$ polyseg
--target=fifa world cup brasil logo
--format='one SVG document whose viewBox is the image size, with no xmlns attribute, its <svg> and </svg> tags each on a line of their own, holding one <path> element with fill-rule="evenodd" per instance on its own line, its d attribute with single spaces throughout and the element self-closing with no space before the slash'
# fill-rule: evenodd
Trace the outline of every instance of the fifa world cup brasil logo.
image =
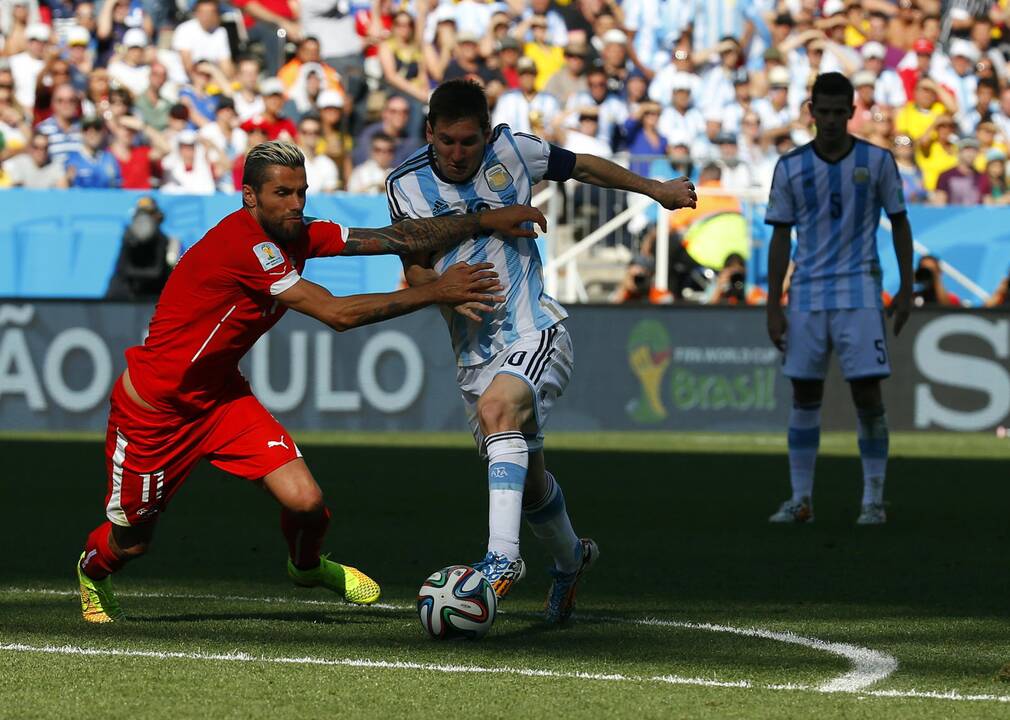
<svg viewBox="0 0 1010 720">
<path fill-rule="evenodd" d="M 672 354 L 671 340 L 667 331 L 661 323 L 653 320 L 643 320 L 636 324 L 628 336 L 628 354 L 630 367 L 641 384 L 641 393 L 639 398 L 633 400 L 628 404 L 627 412 L 637 423 L 653 423 L 665 419 L 668 414 L 661 397 L 661 389 L 664 376 L 671 362 Z"/>
</svg>

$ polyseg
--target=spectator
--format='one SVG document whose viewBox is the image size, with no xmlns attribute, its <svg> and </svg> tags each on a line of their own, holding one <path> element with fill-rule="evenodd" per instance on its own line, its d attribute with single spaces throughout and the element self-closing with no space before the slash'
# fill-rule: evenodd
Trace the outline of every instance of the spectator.
<svg viewBox="0 0 1010 720">
<path fill-rule="evenodd" d="M 37 131 L 47 136 L 49 143 L 49 154 L 58 162 L 63 162 L 70 154 L 80 150 L 82 141 L 81 126 L 78 121 L 80 104 L 77 93 L 71 85 L 67 83 L 56 87 L 53 92 L 53 115 L 37 125 Z"/>
<path fill-rule="evenodd" d="M 659 119 L 658 128 L 659 133 L 671 144 L 681 143 L 688 146 L 692 145 L 697 137 L 705 132 L 705 121 L 700 111 L 692 106 L 691 96 L 692 84 L 688 78 L 682 76 L 675 79 L 672 86 L 672 103 L 662 111 Z"/>
<path fill-rule="evenodd" d="M 263 99 L 259 92 L 259 83 L 260 63 L 255 57 L 245 56 L 238 61 L 237 76 L 237 89 L 233 94 L 236 112 L 240 121 L 244 122 L 264 113 L 265 107 Z M 304 44 L 308 40 L 302 40 Z"/>
<path fill-rule="evenodd" d="M 121 249 L 106 296 L 108 300 L 126 300 L 157 299 L 170 273 L 180 257 L 180 242 L 166 235 L 161 229 L 164 215 L 152 197 L 142 197 L 137 203 L 130 222 L 123 234 Z"/>
<path fill-rule="evenodd" d="M 622 30 L 615 28 L 606 32 L 602 38 L 603 44 L 601 55 L 603 67 L 608 79 L 608 87 L 609 91 L 618 95 L 623 95 L 625 91 L 625 86 L 628 76 L 628 37 Z"/>
<path fill-rule="evenodd" d="M 13 186 L 34 189 L 60 189 L 68 187 L 66 176 L 62 165 L 51 158 L 48 151 L 49 140 L 45 134 L 36 131 L 31 138 L 28 152 L 14 156 L 3 164 L 3 169 Z"/>
<path fill-rule="evenodd" d="M 325 78 L 325 89 L 333 90 L 346 95 L 340 75 L 334 68 L 324 62 L 321 55 L 321 48 L 319 40 L 315 37 L 310 35 L 302 39 L 294 56 L 280 70 L 277 75 L 286 91 L 291 91 L 301 77 L 305 77 L 301 70 L 304 65 L 310 64 L 319 69 Z M 256 69 L 256 74 L 252 74 L 250 69 L 240 72 L 240 82 L 254 91 L 257 83 L 243 80 L 243 73 L 246 78 L 254 79 L 258 77 L 259 68 L 257 62 Z"/>
<path fill-rule="evenodd" d="M 551 43 L 548 32 L 548 21 L 546 16 L 534 14 L 526 18 L 517 25 L 513 31 L 513 35 L 523 41 L 528 30 L 531 36 L 525 43 L 523 47 L 524 56 L 532 58 L 536 65 L 537 71 L 536 90 L 541 90 L 545 87 L 549 79 L 565 65 L 563 48 Z"/>
<path fill-rule="evenodd" d="M 260 87 L 264 100 L 264 113 L 254 120 L 265 125 L 269 140 L 279 140 L 293 141 L 297 131 L 293 122 L 282 114 L 285 101 L 283 86 L 277 78 L 268 78 L 262 82 Z M 247 121 L 241 126 L 244 131 L 249 132 L 248 124 L 253 121 Z"/>
<path fill-rule="evenodd" d="M 907 96 L 901 79 L 894 70 L 887 67 L 886 55 L 893 48 L 886 48 L 881 42 L 871 41 L 863 45 L 860 51 L 864 62 L 864 70 L 872 74 L 874 78 L 874 97 L 876 103 L 897 109 L 903 107 L 907 102 Z"/>
<path fill-rule="evenodd" d="M 694 99 L 701 98 L 702 80 L 694 71 L 690 51 L 678 44 L 673 53 L 673 63 L 667 65 L 654 74 L 650 83 L 649 94 L 650 98 L 666 106 L 670 105 L 675 92 L 678 87 L 686 89 Z"/>
<path fill-rule="evenodd" d="M 985 307 L 1001 307 L 1010 304 L 1010 271 L 1009 271 L 1000 282 L 993 294 L 985 301 Z"/>
<path fill-rule="evenodd" d="M 1007 155 L 1003 150 L 991 149 L 986 154 L 986 165 L 985 174 L 990 184 L 990 192 L 984 199 L 986 204 L 997 205 L 1003 205 L 1010 204 L 1010 185 L 1007 178 L 1006 163 Z"/>
<path fill-rule="evenodd" d="M 396 149 L 394 160 L 394 166 L 398 166 L 403 162 L 421 146 L 419 140 L 408 133 L 409 105 L 406 99 L 395 95 L 388 98 L 382 111 L 380 120 L 366 127 L 356 138 L 352 155 L 352 161 L 355 166 L 361 164 L 367 159 L 372 137 L 377 133 L 381 132 L 393 138 Z"/>
<path fill-rule="evenodd" d="M 532 59 L 525 57 L 519 59 L 517 68 L 520 80 L 519 89 L 504 93 L 498 101 L 492 115 L 492 127 L 504 123 L 508 124 L 513 132 L 531 133 L 544 137 L 546 123 L 560 112 L 561 108 L 556 98 L 545 92 L 537 92 L 535 88 L 537 71 Z"/>
<path fill-rule="evenodd" d="M 208 152 L 208 148 L 213 150 L 213 146 L 206 140 L 201 141 L 195 132 L 187 129 L 178 134 L 175 144 L 175 149 L 166 156 L 162 163 L 164 178 L 162 186 L 163 192 L 175 194 L 209 195 L 214 194 L 216 187 L 214 172 Z"/>
<path fill-rule="evenodd" d="M 247 144 L 246 153 L 238 158 L 234 163 L 232 170 L 232 176 L 234 191 L 242 192 L 245 160 L 250 150 L 268 140 L 267 133 L 267 126 L 261 117 L 256 117 L 243 123 L 243 128 L 247 133 L 248 140 Z"/>
<path fill-rule="evenodd" d="M 747 71 L 740 69 L 733 79 L 733 90 L 734 94 L 731 100 L 721 111 L 723 120 L 722 129 L 726 132 L 735 134 L 739 131 L 742 118 L 752 107 L 750 85 L 750 78 Z"/>
<path fill-rule="evenodd" d="M 596 119 L 598 124 L 597 139 L 606 144 L 610 149 L 608 155 L 612 153 L 621 128 L 628 116 L 626 104 L 618 97 L 610 93 L 606 74 L 601 66 L 594 66 L 587 75 L 588 92 L 575 94 L 570 97 L 567 107 L 569 111 L 579 112 L 586 107 L 593 107 L 597 110 Z"/>
<path fill-rule="evenodd" d="M 394 167 L 392 163 L 395 149 L 393 139 L 383 133 L 378 133 L 371 138 L 371 154 L 370 159 L 352 170 L 347 188 L 350 193 L 377 194 L 385 193 L 385 179 Z"/>
<path fill-rule="evenodd" d="M 342 180 L 349 178 L 353 168 L 351 154 L 354 144 L 353 138 L 344 128 L 343 112 L 344 102 L 343 96 L 336 92 L 328 90 L 320 94 L 317 103 L 320 117 L 322 138 L 324 145 L 324 152 L 336 165 Z"/>
<path fill-rule="evenodd" d="M 956 127 L 952 117 L 946 114 L 941 114 L 935 118 L 931 126 L 925 131 L 916 143 L 917 150 L 916 155 L 917 164 L 923 171 L 924 184 L 927 190 L 931 192 L 936 189 L 937 181 L 941 173 L 957 165 L 957 148 L 955 144 L 957 137 L 954 133 Z"/>
<path fill-rule="evenodd" d="M 0 8 L 0 34 L 4 39 L 2 50 L 4 55 L 11 56 L 24 52 L 28 47 L 27 29 L 30 25 L 41 22 L 38 3 L 27 0 L 13 0 Z"/>
<path fill-rule="evenodd" d="M 299 121 L 297 143 L 305 157 L 305 168 L 309 194 L 331 193 L 339 189 L 340 181 L 336 164 L 327 156 L 318 152 L 321 142 L 321 123 L 317 114 L 309 113 Z"/>
<path fill-rule="evenodd" d="M 874 113 L 881 112 L 880 107 L 877 103 L 875 93 L 876 78 L 871 72 L 863 70 L 856 73 L 852 78 L 852 83 L 855 90 L 854 103 L 854 112 L 848 123 L 847 130 L 854 135 L 865 138 L 867 134 L 866 127 L 870 122 Z"/>
<path fill-rule="evenodd" d="M 914 283 L 913 302 L 916 307 L 921 307 L 925 305 L 936 305 L 950 307 L 960 307 L 962 303 L 959 297 L 945 288 L 941 266 L 939 258 L 929 255 L 923 255 L 920 260 L 914 274 Z"/>
<path fill-rule="evenodd" d="M 230 83 L 219 68 L 213 62 L 201 61 L 195 65 L 191 74 L 192 83 L 182 88 L 179 93 L 179 102 L 187 107 L 189 111 L 189 120 L 198 128 L 212 122 L 216 114 L 217 106 L 222 96 L 231 96 Z"/>
<path fill-rule="evenodd" d="M 284 49 L 285 41 L 297 42 L 301 39 L 302 33 L 297 14 L 298 2 L 291 0 L 234 0 L 234 5 L 241 9 L 245 28 L 250 41 L 261 44 L 264 50 L 265 70 L 268 75 L 276 75 L 284 59 Z"/>
<path fill-rule="evenodd" d="M 528 19 L 535 16 L 544 18 L 546 24 L 547 34 L 551 44 L 562 47 L 569 41 L 568 30 L 564 17 L 556 10 L 550 7 L 554 4 L 549 0 L 531 0 L 522 15 L 523 19 Z M 529 30 L 521 37 L 522 41 L 529 42 L 533 40 L 533 31 Z"/>
<path fill-rule="evenodd" d="M 517 89 L 519 85 L 519 74 L 517 68 L 518 62 L 521 56 L 521 47 L 518 41 L 509 35 L 497 41 L 496 48 L 497 70 L 501 73 L 507 90 Z"/>
<path fill-rule="evenodd" d="M 586 58 L 588 54 L 588 49 L 584 42 L 571 42 L 564 48 L 564 66 L 550 77 L 543 91 L 556 98 L 560 104 L 564 105 L 572 95 L 588 92 L 588 85 L 584 75 L 586 67 Z"/>
<path fill-rule="evenodd" d="M 52 114 L 52 89 L 59 85 L 72 82 L 70 66 L 65 60 L 59 57 L 54 53 L 49 56 L 42 71 L 38 76 L 36 83 L 35 98 L 35 104 L 33 110 L 33 119 L 36 124 Z"/>
<path fill-rule="evenodd" d="M 402 10 L 394 14 L 391 36 L 379 45 L 378 57 L 382 68 L 384 81 L 390 92 L 398 93 L 413 100 L 415 104 L 422 105 L 428 102 L 429 86 L 414 17 L 408 12 Z"/>
<path fill-rule="evenodd" d="M 595 155 L 609 159 L 613 153 L 611 146 L 599 139 L 600 111 L 598 107 L 591 105 L 567 111 L 555 119 L 555 133 L 562 146 L 574 153 L 581 154 Z M 574 115 L 575 127 L 569 127 Z M 564 129 L 558 126 L 565 125 Z"/>
<path fill-rule="evenodd" d="M 299 69 L 299 76 L 287 95 L 289 98 L 284 107 L 284 115 L 300 119 L 304 115 L 311 112 L 317 112 L 317 104 L 319 95 L 324 91 L 325 81 L 323 67 L 315 63 L 304 63 Z"/>
<path fill-rule="evenodd" d="M 947 68 L 934 76 L 938 83 L 951 89 L 959 111 L 967 112 L 976 106 L 976 91 L 978 79 L 974 72 L 975 66 L 980 61 L 980 54 L 976 46 L 969 41 L 961 39 L 956 39 L 951 42 L 949 53 L 950 63 Z"/>
<path fill-rule="evenodd" d="M 929 194 L 925 187 L 922 171 L 915 161 L 915 148 L 911 139 L 905 135 L 897 135 L 893 142 L 893 151 L 901 180 L 904 196 L 908 203 L 923 203 L 927 201 Z"/>
<path fill-rule="evenodd" d="M 979 152 L 974 168 L 980 172 L 985 172 L 987 161 L 987 153 L 993 150 L 999 151 L 1005 154 L 1008 152 L 1008 147 L 1002 139 L 997 139 L 997 129 L 995 124 L 989 121 L 979 123 L 975 134 L 976 138 L 979 142 Z"/>
<path fill-rule="evenodd" d="M 441 83 L 445 78 L 445 74 L 452 60 L 457 42 L 457 27 L 451 7 L 440 5 L 430 16 L 434 23 L 435 30 L 431 41 L 422 43 L 423 59 L 426 71 L 432 83 Z M 450 12 L 444 12 L 442 8 L 446 8 Z"/>
<path fill-rule="evenodd" d="M 221 98 L 216 111 L 214 122 L 205 124 L 198 132 L 198 136 L 210 142 L 228 161 L 230 167 L 237 158 L 245 154 L 248 138 L 246 132 L 239 127 L 238 117 L 235 110 L 235 104 L 232 98 Z"/>
<path fill-rule="evenodd" d="M 128 21 L 131 10 L 131 0 L 105 0 L 101 6 L 96 26 L 96 32 L 97 50 L 94 65 L 98 68 L 105 68 L 110 61 L 117 47 L 122 44 L 126 33 L 130 28 Z"/>
<path fill-rule="evenodd" d="M 446 69 L 444 79 L 446 81 L 466 77 L 470 78 L 486 86 L 493 81 L 498 81 L 504 85 L 504 78 L 499 71 L 488 67 L 487 62 L 479 55 L 478 39 L 475 35 L 463 33 L 457 36 L 457 41 L 454 56 Z"/>
<path fill-rule="evenodd" d="M 729 191 L 739 191 L 751 189 L 755 183 L 752 168 L 741 160 L 736 135 L 722 131 L 714 140 L 715 146 L 719 149 L 714 161 L 721 171 L 721 185 Z"/>
<path fill-rule="evenodd" d="M 193 17 L 179 25 L 175 30 L 172 40 L 172 49 L 179 53 L 187 75 L 192 79 L 196 65 L 201 61 L 206 61 L 219 67 L 226 77 L 234 77 L 234 71 L 227 31 L 221 26 L 218 0 L 196 0 L 193 9 Z"/>
<path fill-rule="evenodd" d="M 15 96 L 20 105 L 26 108 L 34 108 L 36 81 L 44 66 L 47 49 L 49 45 L 51 32 L 48 26 L 40 23 L 33 23 L 27 27 L 25 34 L 27 46 L 25 50 L 9 57 L 10 70 L 13 75 L 15 87 Z"/>
<path fill-rule="evenodd" d="M 986 176 L 975 169 L 974 164 L 979 151 L 979 142 L 973 138 L 963 138 L 957 142 L 957 165 L 939 175 L 933 199 L 935 205 L 979 205 L 990 192 L 989 182 Z"/>
<path fill-rule="evenodd" d="M 4 142 L 4 147 L 0 151 L 0 159 L 7 153 L 11 153 L 19 150 L 25 146 L 31 134 L 31 128 L 27 120 L 27 115 L 24 108 L 20 106 L 14 94 L 14 79 L 9 69 L 0 69 L 0 134 Z"/>
<path fill-rule="evenodd" d="M 122 181 L 121 188 L 129 190 L 144 190 L 151 189 L 156 181 L 160 181 L 161 173 L 160 161 L 167 149 L 163 137 L 154 128 L 145 127 L 141 119 L 133 116 L 124 116 L 111 124 L 112 140 L 108 149 L 118 162 Z M 141 131 L 146 131 L 146 138 L 141 142 Z"/>
<path fill-rule="evenodd" d="M 103 148 L 106 138 L 104 121 L 100 117 L 90 116 L 81 121 L 82 143 L 79 150 L 71 152 L 66 158 L 66 168 L 69 186 L 77 188 L 104 189 L 117 189 L 122 187 L 122 179 L 119 164 L 113 155 Z"/>
<path fill-rule="evenodd" d="M 633 117 L 625 121 L 624 134 L 627 150 L 632 157 L 630 168 L 633 173 L 645 177 L 649 177 L 649 167 L 654 156 L 667 154 L 667 141 L 658 131 L 658 125 L 660 113 L 660 104 L 651 101 L 639 104 Z"/>
<path fill-rule="evenodd" d="M 167 71 L 164 65 L 156 62 L 150 65 L 148 86 L 141 95 L 137 96 L 135 102 L 135 108 L 145 124 L 160 131 L 165 130 L 169 123 L 169 114 L 173 104 L 164 94 L 164 90 L 167 80 Z"/>
<path fill-rule="evenodd" d="M 113 81 L 126 88 L 135 96 L 141 96 L 150 84 L 151 67 L 146 58 L 145 50 L 149 43 L 147 36 L 140 28 L 131 28 L 124 34 L 122 55 L 109 61 L 108 68 L 109 76 Z"/>
<path fill-rule="evenodd" d="M 994 113 L 999 109 L 994 101 L 999 89 L 996 80 L 980 80 L 976 85 L 975 106 L 966 109 L 960 116 L 960 128 L 963 135 L 974 135 L 982 123 L 991 121 Z"/>
<path fill-rule="evenodd" d="M 72 26 L 67 33 L 67 44 L 66 59 L 70 66 L 70 81 L 79 92 L 83 92 L 87 85 L 87 79 L 94 67 L 94 61 L 93 54 L 90 48 L 92 43 L 91 36 L 88 30 L 80 26 Z M 78 6 L 78 13 L 82 8 L 90 7 L 90 4 L 83 4 Z"/>
<path fill-rule="evenodd" d="M 87 116 L 102 116 L 109 108 L 109 96 L 111 88 L 107 69 L 103 67 L 94 69 L 88 77 L 88 86 L 82 101 L 82 115 Z"/>
</svg>

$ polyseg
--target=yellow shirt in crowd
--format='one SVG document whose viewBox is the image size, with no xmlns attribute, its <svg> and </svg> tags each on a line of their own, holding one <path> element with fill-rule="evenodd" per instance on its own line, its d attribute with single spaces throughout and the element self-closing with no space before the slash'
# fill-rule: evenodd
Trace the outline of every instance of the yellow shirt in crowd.
<svg viewBox="0 0 1010 720">
<path fill-rule="evenodd" d="M 895 133 L 899 135 L 906 135 L 915 141 L 922 137 L 938 116 L 946 112 L 945 106 L 938 101 L 927 111 L 920 110 L 913 102 L 909 102 L 900 110 L 895 118 Z"/>
</svg>

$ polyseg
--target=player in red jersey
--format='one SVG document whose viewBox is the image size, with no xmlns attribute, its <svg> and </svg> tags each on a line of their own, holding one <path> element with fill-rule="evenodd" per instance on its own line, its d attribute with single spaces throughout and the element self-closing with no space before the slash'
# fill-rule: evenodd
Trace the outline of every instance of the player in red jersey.
<svg viewBox="0 0 1010 720">
<path fill-rule="evenodd" d="M 127 368 L 112 390 L 106 445 L 107 482 L 106 521 L 91 532 L 77 566 L 84 620 L 105 623 L 122 617 L 109 576 L 147 550 L 158 518 L 200 458 L 237 476 L 261 483 L 281 505 L 281 528 L 289 547 L 288 574 L 298 586 L 324 586 L 353 603 L 368 604 L 379 599 L 379 586 L 364 573 L 319 556 L 330 515 L 320 490 L 289 433 L 255 398 L 237 366 L 240 359 L 290 308 L 311 316 L 340 331 L 408 313 L 428 305 L 475 302 L 488 307 L 505 299 L 491 263 L 457 264 L 435 283 L 390 293 L 338 297 L 299 276 L 308 258 L 342 255 L 401 254 L 441 251 L 475 234 L 497 232 L 520 237 L 533 236 L 532 222 L 547 225 L 539 211 L 522 205 L 470 215 L 406 221 L 381 229 L 358 229 L 302 216 L 307 188 L 303 156 L 294 144 L 270 142 L 257 146 L 247 157 L 243 180 L 243 208 L 226 217 L 181 258 L 162 292 L 144 344 L 127 350 Z"/>
</svg>

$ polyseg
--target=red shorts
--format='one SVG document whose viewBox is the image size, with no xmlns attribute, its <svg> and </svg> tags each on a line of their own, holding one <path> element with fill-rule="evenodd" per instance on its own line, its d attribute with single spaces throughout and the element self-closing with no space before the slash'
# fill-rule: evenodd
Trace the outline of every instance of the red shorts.
<svg viewBox="0 0 1010 720">
<path fill-rule="evenodd" d="M 167 505 L 198 461 L 205 458 L 222 470 L 249 480 L 258 480 L 301 455 L 289 433 L 250 393 L 225 401 L 197 417 L 185 418 L 141 407 L 127 395 L 121 377 L 115 384 L 111 395 L 106 444 L 108 487 L 106 499 L 106 515 L 113 524 L 123 526 L 139 524 L 153 520 Z"/>
</svg>

